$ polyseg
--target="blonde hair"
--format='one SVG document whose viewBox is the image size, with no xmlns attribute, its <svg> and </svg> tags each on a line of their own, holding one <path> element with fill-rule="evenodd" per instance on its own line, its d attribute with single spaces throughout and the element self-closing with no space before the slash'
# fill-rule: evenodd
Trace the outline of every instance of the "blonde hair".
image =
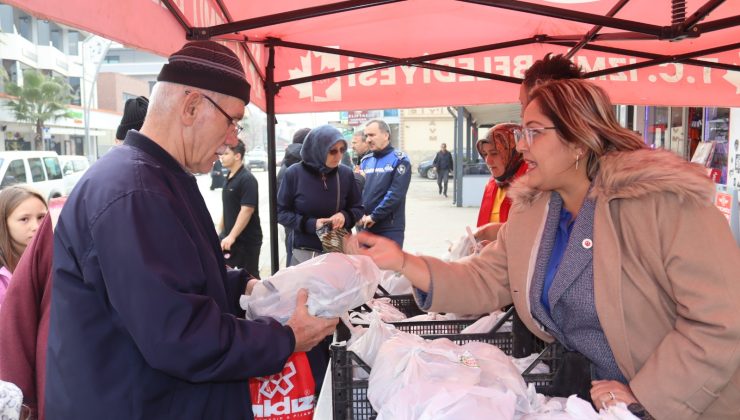
<svg viewBox="0 0 740 420">
<path fill-rule="evenodd" d="M 636 133 L 621 126 L 616 119 L 610 99 L 602 88 L 588 81 L 575 79 L 548 81 L 536 87 L 530 94 L 530 103 L 537 101 L 543 114 L 553 121 L 560 138 L 565 142 L 580 146 L 586 149 L 587 177 L 592 180 L 599 171 L 601 157 L 612 151 L 628 151 L 641 149 L 647 147 L 640 136 Z"/>
</svg>

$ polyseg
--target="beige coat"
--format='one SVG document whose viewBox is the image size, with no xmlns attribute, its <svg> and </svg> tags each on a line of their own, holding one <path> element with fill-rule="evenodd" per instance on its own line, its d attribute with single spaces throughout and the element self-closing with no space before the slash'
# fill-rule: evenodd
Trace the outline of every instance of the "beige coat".
<svg viewBox="0 0 740 420">
<path fill-rule="evenodd" d="M 658 419 L 740 419 L 740 250 L 732 238 L 727 221 L 711 203 L 715 188 L 699 168 L 665 151 L 643 150 L 635 152 L 615 153 L 605 159 L 591 194 L 597 198 L 594 218 L 593 259 L 595 305 L 602 327 L 619 366 L 639 401 Z M 553 340 L 530 314 L 528 294 L 546 215 L 550 194 L 527 189 L 520 180 L 510 191 L 514 204 L 509 220 L 499 233 L 498 240 L 485 248 L 479 256 L 448 264 L 436 259 L 425 257 L 432 276 L 432 311 L 469 312 L 484 313 L 513 302 L 524 323 L 538 336 L 547 341 Z"/>
</svg>

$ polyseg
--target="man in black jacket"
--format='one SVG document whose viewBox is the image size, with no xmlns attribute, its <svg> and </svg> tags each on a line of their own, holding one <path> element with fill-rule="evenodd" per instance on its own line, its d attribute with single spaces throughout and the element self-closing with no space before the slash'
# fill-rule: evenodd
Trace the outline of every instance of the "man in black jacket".
<svg viewBox="0 0 740 420">
<path fill-rule="evenodd" d="M 447 197 L 448 182 L 449 174 L 453 169 L 453 162 L 451 154 L 447 149 L 446 143 L 442 143 L 440 151 L 436 155 L 433 161 L 433 165 L 437 173 L 437 182 L 440 195 L 444 194 L 444 197 Z"/>
</svg>

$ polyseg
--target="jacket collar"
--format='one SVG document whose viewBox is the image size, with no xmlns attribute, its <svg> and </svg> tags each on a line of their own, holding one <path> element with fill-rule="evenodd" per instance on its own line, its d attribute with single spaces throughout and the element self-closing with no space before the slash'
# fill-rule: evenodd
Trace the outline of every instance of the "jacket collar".
<svg viewBox="0 0 740 420">
<path fill-rule="evenodd" d="M 383 157 L 393 151 L 393 148 L 390 143 L 385 147 L 385 148 L 379 151 L 373 152 L 372 151 L 374 158 L 379 158 Z"/>
<path fill-rule="evenodd" d="M 605 202 L 618 198 L 638 198 L 652 194 L 669 192 L 677 195 L 682 201 L 704 206 L 711 202 L 714 195 L 714 185 L 707 176 L 703 167 L 689 162 L 668 151 L 649 149 L 641 149 L 636 151 L 618 152 L 611 152 L 601 158 L 601 168 L 594 181 L 589 197 Z M 514 208 L 522 207 L 527 208 L 540 197 L 542 191 L 526 187 L 526 175 L 513 182 L 508 193 L 512 199 Z"/>
<path fill-rule="evenodd" d="M 177 161 L 158 144 L 151 139 L 135 130 L 129 130 L 125 138 L 124 144 L 138 149 L 153 157 L 157 161 L 164 166 L 174 172 L 181 172 L 190 175 Z"/>
</svg>

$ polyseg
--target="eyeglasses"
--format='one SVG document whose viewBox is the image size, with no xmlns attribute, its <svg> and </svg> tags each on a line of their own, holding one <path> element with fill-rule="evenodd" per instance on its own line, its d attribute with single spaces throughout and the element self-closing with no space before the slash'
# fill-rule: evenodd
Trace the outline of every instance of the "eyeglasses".
<svg viewBox="0 0 740 420">
<path fill-rule="evenodd" d="M 343 148 L 335 149 L 330 149 L 328 153 L 331 155 L 335 155 L 339 153 L 340 154 L 344 154 L 346 150 L 346 148 L 342 147 Z"/>
<path fill-rule="evenodd" d="M 240 134 L 243 130 L 245 128 L 238 124 L 238 120 L 231 116 L 214 101 L 213 99 L 206 95 L 201 93 L 202 96 L 206 99 L 219 111 L 226 117 L 229 122 L 229 124 L 234 126 L 235 135 Z M 187 95 L 192 92 L 186 89 L 185 94 Z"/>
<path fill-rule="evenodd" d="M 520 130 L 514 130 L 515 139 L 518 144 L 523 138 L 526 142 L 528 147 L 531 147 L 536 137 L 543 133 L 544 130 L 548 130 L 552 129 L 557 130 L 557 127 L 533 127 L 529 128 L 523 128 Z"/>
</svg>

